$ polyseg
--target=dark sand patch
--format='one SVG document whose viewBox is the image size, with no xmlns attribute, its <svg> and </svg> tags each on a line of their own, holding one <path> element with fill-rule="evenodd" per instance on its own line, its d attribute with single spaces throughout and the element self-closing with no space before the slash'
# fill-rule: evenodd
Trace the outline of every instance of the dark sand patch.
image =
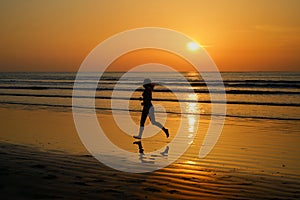
<svg viewBox="0 0 300 200">
<path fill-rule="evenodd" d="M 189 170 L 188 167 L 182 164 L 175 164 L 163 169 L 152 173 L 140 174 L 134 174 L 119 172 L 103 165 L 90 156 L 84 155 L 74 155 L 58 152 L 43 151 L 37 148 L 19 145 L 4 143 L 0 143 L 0 190 L 2 199 L 116 199 L 197 199 L 201 198 L 208 199 L 300 199 L 300 192 L 299 180 L 285 180 L 278 176 L 268 176 L 260 174 L 251 174 L 234 170 L 224 170 L 205 168 Z"/>
</svg>

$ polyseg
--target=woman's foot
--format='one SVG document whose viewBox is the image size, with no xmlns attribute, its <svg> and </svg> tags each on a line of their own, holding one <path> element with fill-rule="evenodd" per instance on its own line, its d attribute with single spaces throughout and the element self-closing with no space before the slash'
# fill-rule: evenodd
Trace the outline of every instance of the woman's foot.
<svg viewBox="0 0 300 200">
<path fill-rule="evenodd" d="M 133 138 L 137 139 L 141 139 L 141 137 L 139 136 L 133 136 Z"/>
<path fill-rule="evenodd" d="M 169 133 L 168 129 L 165 128 L 163 129 L 165 133 L 167 138 L 169 137 Z"/>
</svg>

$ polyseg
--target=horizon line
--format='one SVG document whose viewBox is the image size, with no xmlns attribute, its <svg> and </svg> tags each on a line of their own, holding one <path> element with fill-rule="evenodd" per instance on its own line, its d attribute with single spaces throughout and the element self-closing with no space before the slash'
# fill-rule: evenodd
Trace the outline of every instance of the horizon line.
<svg viewBox="0 0 300 200">
<path fill-rule="evenodd" d="M 292 73 L 290 72 L 300 73 L 300 69 L 298 70 L 292 70 L 288 71 L 284 70 L 262 70 L 260 71 L 256 70 L 250 71 L 252 70 L 246 71 L 232 71 L 228 70 L 218 71 L 221 73 L 243 73 L 241 72 L 248 73 L 261 73 L 266 72 L 264 73 L 273 72 Z M 79 71 L 29 71 L 23 71 L 19 70 L 21 71 L 0 71 L 0 73 L 52 73 L 76 73 Z M 85 71 L 85 73 L 105 72 L 118 73 L 125 73 L 129 71 L 121 71 L 117 70 L 119 71 Z M 149 72 L 158 73 L 156 72 L 163 73 L 171 73 L 168 71 L 137 71 L 133 73 L 145 73 Z M 177 72 L 184 73 L 193 73 L 197 72 L 200 73 L 197 71 L 179 71 Z M 212 72 L 217 72 L 215 71 L 203 71 L 203 73 Z"/>
</svg>

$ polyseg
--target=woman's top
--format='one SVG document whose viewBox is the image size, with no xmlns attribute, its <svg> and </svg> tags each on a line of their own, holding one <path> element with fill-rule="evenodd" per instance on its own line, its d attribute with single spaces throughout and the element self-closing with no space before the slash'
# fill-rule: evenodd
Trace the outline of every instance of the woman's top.
<svg viewBox="0 0 300 200">
<path fill-rule="evenodd" d="M 149 107 L 152 106 L 151 99 L 152 101 L 152 90 L 151 86 L 146 86 L 144 91 L 142 95 L 143 97 L 143 106 Z"/>
</svg>

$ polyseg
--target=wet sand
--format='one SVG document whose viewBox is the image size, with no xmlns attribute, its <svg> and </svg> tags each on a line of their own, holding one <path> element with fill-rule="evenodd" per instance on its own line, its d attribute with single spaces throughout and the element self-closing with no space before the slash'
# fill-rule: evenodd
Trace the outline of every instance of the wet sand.
<svg viewBox="0 0 300 200">
<path fill-rule="evenodd" d="M 209 119 L 201 119 L 197 138 L 185 154 L 176 162 L 167 167 L 151 173 L 134 174 L 117 171 L 100 163 L 87 152 L 77 136 L 72 117 L 72 112 L 58 112 L 46 110 L 31 110 L 22 108 L 0 108 L 1 128 L 0 143 L 0 188 L 1 196 L 5 199 L 54 199 L 58 198 L 75 199 L 202 199 L 300 199 L 300 166 L 299 155 L 300 145 L 299 122 L 295 121 L 232 119 L 228 118 L 219 141 L 212 152 L 202 160 L 197 157 L 200 146 L 208 124 Z M 143 147 L 149 151 L 163 144 L 158 141 L 166 142 L 171 141 L 160 135 L 155 138 L 150 138 L 143 140 Z M 132 144 L 134 140 L 128 136 L 123 136 L 122 141 L 129 140 L 127 146 L 123 144 L 123 148 L 138 154 L 137 146 Z M 179 119 L 175 116 L 166 122 L 168 127 L 175 127 Z M 103 122 L 111 120 L 111 116 L 104 113 L 99 116 Z M 112 140 L 116 140 L 115 136 L 111 136 Z M 118 130 L 113 130 L 114 134 Z"/>
</svg>

